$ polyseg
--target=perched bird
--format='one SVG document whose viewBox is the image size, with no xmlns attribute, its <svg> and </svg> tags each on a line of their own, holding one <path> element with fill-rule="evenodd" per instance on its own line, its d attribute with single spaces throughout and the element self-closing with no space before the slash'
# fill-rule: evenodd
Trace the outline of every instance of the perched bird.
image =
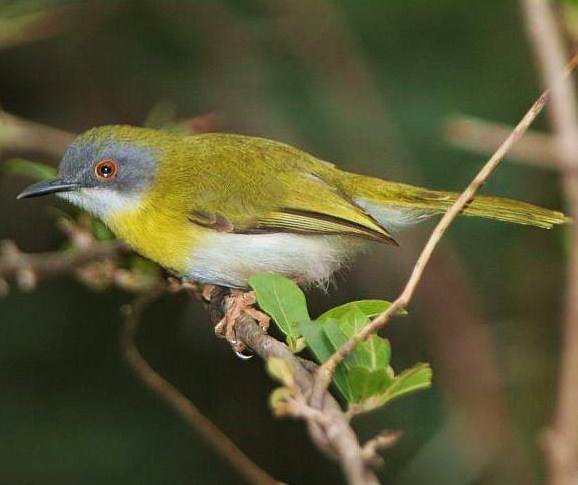
<svg viewBox="0 0 578 485">
<path fill-rule="evenodd" d="M 180 276 L 206 283 L 244 289 L 251 275 L 258 272 L 276 272 L 304 283 L 325 281 L 342 265 L 347 262 L 371 240 L 396 246 L 392 232 L 445 211 L 456 199 L 456 193 L 431 190 L 346 172 L 301 150 L 279 142 L 255 137 L 215 133 L 186 136 L 132 126 L 105 126 L 92 129 L 81 135 L 69 146 L 61 162 L 58 178 L 34 184 L 23 191 L 17 198 L 33 197 L 53 193 L 101 218 L 114 233 L 140 253 Z M 478 196 L 468 205 L 463 214 L 546 228 L 569 221 L 564 214 L 522 202 L 502 198 Z"/>
</svg>

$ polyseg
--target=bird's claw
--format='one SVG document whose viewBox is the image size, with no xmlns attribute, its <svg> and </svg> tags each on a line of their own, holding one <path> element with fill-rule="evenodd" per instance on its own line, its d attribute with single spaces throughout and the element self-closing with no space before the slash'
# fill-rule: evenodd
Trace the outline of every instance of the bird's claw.
<svg viewBox="0 0 578 485">
<path fill-rule="evenodd" d="M 240 359 L 241 360 L 247 360 L 251 359 L 254 355 L 253 353 L 244 353 L 247 349 L 246 345 L 241 342 L 236 342 L 235 344 L 231 343 L 232 349 L 236 357 Z M 238 350 L 236 347 L 237 345 L 242 346 L 241 350 Z"/>
<path fill-rule="evenodd" d="M 234 322 L 229 326 L 226 320 L 225 316 L 215 327 L 215 334 L 218 338 L 222 338 L 227 340 L 232 349 L 234 353 L 238 358 L 242 360 L 246 360 L 250 359 L 254 355 L 243 353 L 246 351 L 247 347 L 243 342 L 237 339 L 236 334 L 234 330 Z"/>
<path fill-rule="evenodd" d="M 253 356 L 242 353 L 248 348 L 245 344 L 237 338 L 234 326 L 236 322 L 243 313 L 245 313 L 256 320 L 261 328 L 265 333 L 268 328 L 270 323 L 270 318 L 252 306 L 256 303 L 254 292 L 242 292 L 239 290 L 235 290 L 232 294 L 232 300 L 224 316 L 215 327 L 215 333 L 217 337 L 226 339 L 231 346 L 233 351 L 237 357 L 246 360 Z"/>
</svg>

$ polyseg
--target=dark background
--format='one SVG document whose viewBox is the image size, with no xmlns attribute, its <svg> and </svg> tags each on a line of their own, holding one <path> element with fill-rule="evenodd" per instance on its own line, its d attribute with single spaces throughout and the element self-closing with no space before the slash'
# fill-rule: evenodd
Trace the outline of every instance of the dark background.
<svg viewBox="0 0 578 485">
<path fill-rule="evenodd" d="M 110 123 L 142 124 L 152 117 L 186 117 L 217 113 L 220 130 L 264 136 L 289 142 L 348 169 L 435 188 L 461 190 L 473 176 L 485 158 L 452 148 L 444 139 L 443 126 L 449 116 L 460 112 L 514 125 L 539 92 L 517 2 L 438 0 L 388 1 L 216 0 L 192 2 L 20 2 L 23 12 L 35 6 L 60 9 L 49 20 L 58 27 L 41 38 L 0 48 L 0 104 L 7 113 L 75 132 Z M 402 400 L 357 422 L 364 439 L 385 428 L 405 430 L 399 444 L 385 453 L 384 482 L 397 484 L 540 483 L 544 470 L 539 438 L 552 413 L 557 367 L 565 233 L 470 219 L 457 221 L 438 251 L 406 319 L 393 321 L 386 333 L 393 343 L 393 364 L 398 370 L 421 360 L 433 363 L 434 388 Z M 14 287 L 0 302 L 0 484 L 106 483 L 235 483 L 239 480 L 160 402 L 143 388 L 124 366 L 118 350 L 119 309 L 132 296 L 119 290 L 93 291 L 66 277 L 43 281 L 33 293 L 23 293 Z M 138 342 L 146 358 L 218 424 L 240 447 L 277 478 L 292 484 L 336 483 L 341 479 L 338 468 L 322 457 L 310 443 L 302 423 L 273 418 L 266 399 L 273 386 L 258 358 L 242 363 L 213 334 L 201 305 L 179 295 L 165 297 L 148 312 Z M 362 298 L 395 299 L 431 227 L 427 224 L 397 236 L 402 248 L 374 247 L 326 294 L 311 292 L 312 315 L 339 303 Z M 24 251 L 58 250 L 64 241 L 48 208 L 65 206 L 54 198 L 15 202 L 15 196 L 30 180 L 0 172 L 0 239 L 15 240 Z M 552 208 L 561 208 L 558 179 L 554 172 L 505 162 L 482 192 L 528 200 Z M 0 14 L 14 15 L 18 2 L 0 2 Z M 25 157 L 57 165 L 58 160 L 36 152 Z M 22 153 L 4 152 L 4 159 Z"/>
</svg>

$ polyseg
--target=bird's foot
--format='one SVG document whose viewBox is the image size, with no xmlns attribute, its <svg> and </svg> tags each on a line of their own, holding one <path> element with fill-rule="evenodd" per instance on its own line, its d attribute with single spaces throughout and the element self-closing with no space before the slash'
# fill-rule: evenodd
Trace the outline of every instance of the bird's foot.
<svg viewBox="0 0 578 485">
<path fill-rule="evenodd" d="M 271 318 L 266 314 L 255 308 L 252 306 L 245 309 L 245 313 L 255 320 L 256 320 L 259 326 L 263 331 L 265 333 L 267 333 L 271 322 Z"/>
<path fill-rule="evenodd" d="M 270 318 L 265 314 L 253 307 L 256 301 L 254 292 L 245 292 L 236 289 L 231 291 L 231 302 L 223 317 L 215 327 L 215 334 L 220 338 L 226 339 L 238 357 L 246 359 L 252 356 L 243 353 L 247 348 L 245 344 L 237 338 L 234 327 L 237 320 L 245 313 L 256 320 L 261 328 L 266 331 L 270 323 Z"/>
</svg>

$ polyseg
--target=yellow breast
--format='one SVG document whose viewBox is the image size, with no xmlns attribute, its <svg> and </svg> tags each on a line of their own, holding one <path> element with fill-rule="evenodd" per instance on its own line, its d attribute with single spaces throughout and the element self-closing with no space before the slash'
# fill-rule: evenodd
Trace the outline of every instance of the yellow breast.
<svg viewBox="0 0 578 485">
<path fill-rule="evenodd" d="M 145 200 L 134 207 L 123 211 L 118 211 L 113 215 L 108 216 L 105 222 L 118 237 L 128 243 L 133 249 L 164 267 L 178 274 L 183 274 L 185 270 L 196 245 L 203 239 L 203 231 L 201 231 L 183 216 L 182 212 L 175 212 L 164 206 L 162 210 L 151 200 Z"/>
</svg>

